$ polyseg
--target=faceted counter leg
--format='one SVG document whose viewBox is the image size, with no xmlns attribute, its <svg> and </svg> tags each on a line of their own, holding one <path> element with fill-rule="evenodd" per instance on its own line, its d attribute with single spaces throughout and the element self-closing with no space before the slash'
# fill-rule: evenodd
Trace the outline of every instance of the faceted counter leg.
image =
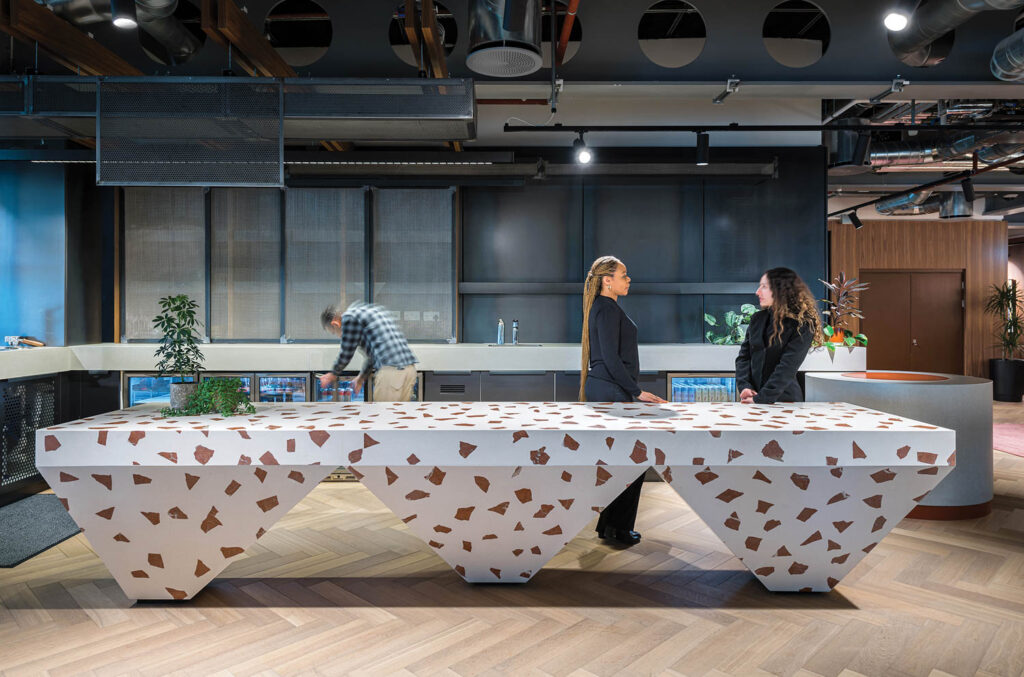
<svg viewBox="0 0 1024 677">
<path fill-rule="evenodd" d="M 129 599 L 190 599 L 314 488 L 334 468 L 316 465 L 298 466 L 193 466 L 177 468 L 131 467 L 40 467 L 41 472 Z"/>
</svg>

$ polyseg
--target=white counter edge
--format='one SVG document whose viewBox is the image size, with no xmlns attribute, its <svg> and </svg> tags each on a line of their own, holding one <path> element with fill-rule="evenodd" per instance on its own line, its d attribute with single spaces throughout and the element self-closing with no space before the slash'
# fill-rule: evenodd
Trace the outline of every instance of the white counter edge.
<svg viewBox="0 0 1024 677">
<path fill-rule="evenodd" d="M 485 344 L 412 344 L 412 349 L 419 360 L 416 368 L 421 371 L 579 371 L 581 355 L 577 344 L 551 344 L 536 346 L 489 346 Z M 64 347 L 50 347 L 0 351 L 0 380 L 75 370 L 149 372 L 155 369 L 154 344 L 121 344 L 105 343 Z M 323 372 L 331 367 L 338 353 L 338 344 L 220 344 L 203 345 L 206 371 Z M 739 347 L 698 344 L 640 345 L 641 371 L 732 372 Z M 839 347 L 832 356 L 823 348 L 812 349 L 801 366 L 801 371 L 857 371 L 866 369 L 866 349 Z M 359 353 L 348 368 L 357 371 L 363 360 Z"/>
</svg>

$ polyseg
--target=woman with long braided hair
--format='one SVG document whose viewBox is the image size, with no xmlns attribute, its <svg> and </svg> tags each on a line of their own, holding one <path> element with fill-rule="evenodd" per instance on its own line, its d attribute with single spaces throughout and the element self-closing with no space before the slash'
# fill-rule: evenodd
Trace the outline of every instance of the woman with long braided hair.
<svg viewBox="0 0 1024 677">
<path fill-rule="evenodd" d="M 583 312 L 581 380 L 579 397 L 581 401 L 602 402 L 631 402 L 635 400 L 657 403 L 666 401 L 656 395 L 642 390 L 638 384 L 639 370 L 637 327 L 617 304 L 618 297 L 628 294 L 630 282 L 625 265 L 614 256 L 603 256 L 594 261 L 585 281 Z M 638 543 L 641 535 L 634 530 L 635 521 L 643 478 L 642 474 L 625 491 L 603 510 L 598 521 L 597 530 L 600 537 L 628 545 Z"/>
<path fill-rule="evenodd" d="M 804 360 L 814 340 L 821 337 L 822 325 L 814 296 L 800 277 L 791 269 L 779 267 L 764 272 L 756 292 L 762 310 L 754 313 L 736 361 L 736 378 L 741 402 L 748 404 L 766 404 L 803 401 L 803 395 L 797 379 L 797 371 Z"/>
</svg>

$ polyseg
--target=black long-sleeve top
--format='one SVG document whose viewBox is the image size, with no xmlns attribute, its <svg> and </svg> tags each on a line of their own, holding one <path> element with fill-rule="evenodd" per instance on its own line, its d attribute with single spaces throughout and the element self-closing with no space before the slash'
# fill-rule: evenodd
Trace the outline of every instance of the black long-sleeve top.
<svg viewBox="0 0 1024 677">
<path fill-rule="evenodd" d="M 590 357 L 588 378 L 593 377 L 613 382 L 635 398 L 642 392 L 638 384 L 639 375 L 638 335 L 636 326 L 615 301 L 606 296 L 598 295 L 591 308 L 588 319 L 589 331 Z"/>
<path fill-rule="evenodd" d="M 767 404 L 802 401 L 803 397 L 797 378 L 797 371 L 808 353 L 813 339 L 810 327 L 799 325 L 795 319 L 783 318 L 783 331 L 775 342 L 770 343 L 773 321 L 770 308 L 756 312 L 753 316 L 736 361 L 736 386 L 738 391 L 749 388 L 758 392 L 753 399 L 755 403 Z"/>
</svg>

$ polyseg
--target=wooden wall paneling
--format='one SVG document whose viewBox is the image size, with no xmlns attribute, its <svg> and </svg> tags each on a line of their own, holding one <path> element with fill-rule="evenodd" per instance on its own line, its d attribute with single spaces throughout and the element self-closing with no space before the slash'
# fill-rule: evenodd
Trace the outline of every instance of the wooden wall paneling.
<svg viewBox="0 0 1024 677">
<path fill-rule="evenodd" d="M 859 276 L 859 270 L 965 270 L 966 299 L 964 352 L 965 374 L 988 378 L 987 360 L 995 355 L 992 318 L 983 314 L 984 300 L 992 284 L 1001 284 L 1007 274 L 1007 233 L 1005 221 L 948 220 L 931 220 L 867 220 L 862 229 L 856 230 L 852 226 L 831 221 L 830 229 L 832 233 L 830 258 L 833 275 L 842 269 L 849 276 Z"/>
<path fill-rule="evenodd" d="M 833 280 L 841 272 L 845 273 L 847 277 L 859 277 L 858 254 L 859 231 L 850 224 L 844 224 L 838 221 L 829 221 L 830 239 L 830 274 Z M 827 292 L 822 285 L 811 281 L 807 281 L 817 296 L 824 299 Z M 859 320 L 853 319 L 848 328 L 855 333 L 860 333 L 860 325 Z M 864 228 L 870 227 L 871 222 L 865 224 Z"/>
</svg>

